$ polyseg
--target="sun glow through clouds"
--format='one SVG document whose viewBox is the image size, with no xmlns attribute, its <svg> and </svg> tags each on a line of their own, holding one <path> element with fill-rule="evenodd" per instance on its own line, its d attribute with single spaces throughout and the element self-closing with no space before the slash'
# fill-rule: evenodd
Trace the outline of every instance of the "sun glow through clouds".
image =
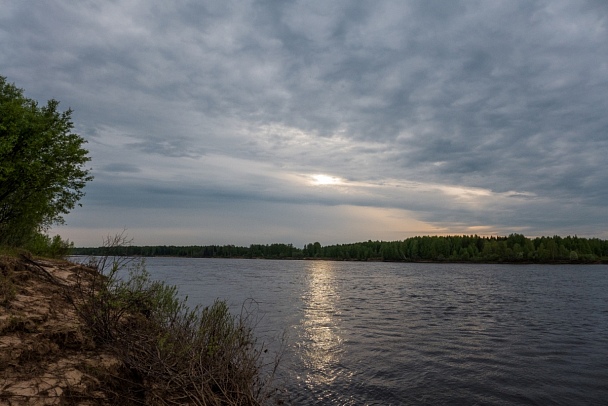
<svg viewBox="0 0 608 406">
<path fill-rule="evenodd" d="M 342 182 L 340 178 L 334 177 L 328 175 L 322 174 L 311 175 L 313 185 L 334 185 L 341 184 Z"/>
</svg>

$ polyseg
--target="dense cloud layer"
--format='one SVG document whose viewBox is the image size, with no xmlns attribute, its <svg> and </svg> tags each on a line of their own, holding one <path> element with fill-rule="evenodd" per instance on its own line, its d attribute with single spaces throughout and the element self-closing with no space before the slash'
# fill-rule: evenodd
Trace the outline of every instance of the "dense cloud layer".
<svg viewBox="0 0 608 406">
<path fill-rule="evenodd" d="M 327 243 L 375 239 L 398 239 L 417 234 L 454 233 L 553 235 L 575 234 L 608 238 L 608 183 L 606 157 L 608 150 L 608 6 L 603 1 L 372 1 L 250 1 L 220 2 L 147 0 L 95 2 L 14 2 L 0 12 L 0 73 L 41 101 L 54 97 L 73 110 L 77 131 L 88 140 L 95 180 L 88 186 L 84 206 L 68 216 L 68 226 L 57 230 L 82 245 L 96 245 L 104 233 L 129 228 L 139 244 L 154 243 L 181 244 L 321 241 Z"/>
</svg>

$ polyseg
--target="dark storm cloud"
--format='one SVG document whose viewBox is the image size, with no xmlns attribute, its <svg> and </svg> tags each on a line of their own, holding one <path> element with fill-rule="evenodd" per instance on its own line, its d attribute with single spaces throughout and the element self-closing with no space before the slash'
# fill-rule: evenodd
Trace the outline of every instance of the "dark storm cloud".
<svg viewBox="0 0 608 406">
<path fill-rule="evenodd" d="M 602 1 L 417 1 L 250 1 L 228 2 L 183 1 L 171 2 L 17 2 L 6 6 L 0 14 L 0 73 L 38 99 L 58 98 L 64 107 L 73 107 L 77 130 L 89 139 L 96 179 L 88 188 L 87 203 L 132 207 L 208 207 L 215 201 L 228 202 L 254 202 L 331 207 L 342 205 L 401 210 L 449 232 L 476 226 L 494 227 L 493 231 L 527 230 L 531 233 L 605 234 L 607 190 L 605 155 L 608 151 L 608 7 Z M 312 187 L 306 176 L 325 173 L 342 179 L 340 186 Z M 101 199 L 109 193 L 114 199 Z"/>
</svg>

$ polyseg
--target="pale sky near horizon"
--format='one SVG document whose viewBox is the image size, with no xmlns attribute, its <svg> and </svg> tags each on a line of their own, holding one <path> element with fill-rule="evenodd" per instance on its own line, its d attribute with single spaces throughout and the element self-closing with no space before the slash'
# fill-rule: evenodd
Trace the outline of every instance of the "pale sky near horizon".
<svg viewBox="0 0 608 406">
<path fill-rule="evenodd" d="M 598 0 L 390 1 L 187 1 L 42 1 L 0 1 L 0 74 L 42 103 L 54 97 L 63 109 L 72 108 L 75 131 L 87 140 L 94 180 L 87 185 L 82 204 L 65 217 L 67 224 L 51 230 L 81 246 L 100 246 L 103 237 L 125 229 L 136 245 L 184 245 L 274 243 L 344 243 L 367 240 L 398 240 L 417 235 L 452 234 L 508 235 L 515 232 L 531 236 L 568 234 L 608 239 L 608 2 Z"/>
</svg>

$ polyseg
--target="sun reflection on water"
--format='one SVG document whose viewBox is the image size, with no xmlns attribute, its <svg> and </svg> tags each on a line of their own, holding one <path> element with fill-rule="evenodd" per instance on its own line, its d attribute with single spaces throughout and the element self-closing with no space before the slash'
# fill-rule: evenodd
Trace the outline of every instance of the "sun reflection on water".
<svg viewBox="0 0 608 406">
<path fill-rule="evenodd" d="M 340 293 L 337 289 L 336 272 L 332 262 L 324 261 L 311 261 L 307 271 L 308 288 L 302 297 L 304 306 L 303 333 L 301 337 L 300 347 L 304 363 L 308 372 L 304 380 L 309 389 L 317 391 L 323 387 L 327 388 L 339 375 L 343 380 L 345 371 L 338 368 L 343 354 L 343 341 L 339 329 L 339 311 L 338 304 L 340 297 Z"/>
</svg>

